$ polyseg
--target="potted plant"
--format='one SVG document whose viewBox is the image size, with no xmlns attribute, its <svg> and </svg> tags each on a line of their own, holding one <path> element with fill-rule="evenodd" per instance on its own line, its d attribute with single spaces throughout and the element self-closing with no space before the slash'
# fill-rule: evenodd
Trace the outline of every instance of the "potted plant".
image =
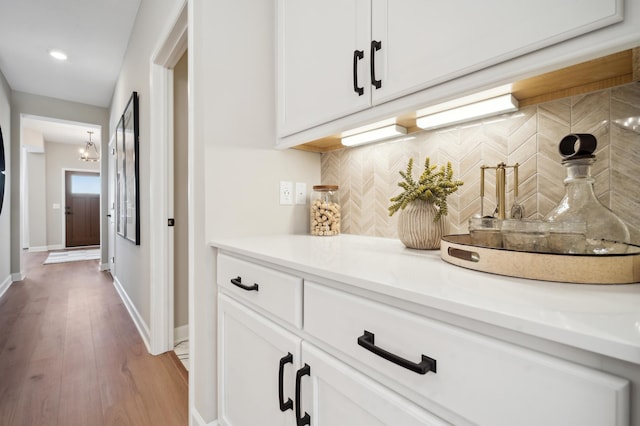
<svg viewBox="0 0 640 426">
<path fill-rule="evenodd" d="M 441 237 L 446 233 L 447 222 L 444 217 L 448 214 L 447 197 L 458 190 L 463 183 L 462 181 L 453 179 L 453 170 L 450 162 L 445 166 L 430 165 L 430 157 L 426 157 L 424 165 L 424 170 L 416 181 L 413 177 L 413 157 L 409 160 L 406 171 L 399 172 L 403 180 L 397 183 L 404 191 L 389 200 L 393 203 L 388 207 L 390 217 L 400 210 L 400 215 L 398 223 L 398 235 L 401 241 L 409 248 L 424 249 L 439 249 Z"/>
</svg>

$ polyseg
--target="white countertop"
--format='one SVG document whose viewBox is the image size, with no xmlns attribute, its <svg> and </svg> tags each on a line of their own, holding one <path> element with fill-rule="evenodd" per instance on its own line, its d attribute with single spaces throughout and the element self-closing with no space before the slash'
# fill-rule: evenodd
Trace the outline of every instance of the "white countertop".
<svg viewBox="0 0 640 426">
<path fill-rule="evenodd" d="M 318 237 L 306 235 L 285 235 L 221 239 L 210 242 L 213 247 L 338 281 L 350 285 L 509 329 L 639 364 L 640 360 L 640 284 L 620 285 L 591 285 L 558 283 L 515 278 L 474 271 L 448 264 L 440 258 L 440 252 L 407 249 L 399 240 L 349 235 Z"/>
</svg>

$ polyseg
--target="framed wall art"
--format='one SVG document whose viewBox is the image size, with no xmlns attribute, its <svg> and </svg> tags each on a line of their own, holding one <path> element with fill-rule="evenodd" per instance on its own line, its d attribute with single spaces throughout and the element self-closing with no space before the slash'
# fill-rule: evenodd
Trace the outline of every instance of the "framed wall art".
<svg viewBox="0 0 640 426">
<path fill-rule="evenodd" d="M 116 230 L 118 235 L 125 237 L 125 225 L 126 221 L 125 212 L 125 191 L 124 187 L 125 183 L 124 176 L 124 156 L 123 133 L 124 126 L 122 116 L 116 128 L 115 137 L 115 146 L 116 150 L 115 157 L 115 175 L 116 182 L 115 186 L 116 190 Z"/>
<path fill-rule="evenodd" d="M 5 152 L 3 139 L 2 134 L 2 130 L 0 126 L 0 214 L 2 210 L 4 198 L 5 186 L 5 177 L 6 167 Z"/>
<path fill-rule="evenodd" d="M 140 245 L 139 179 L 139 123 L 138 100 L 137 92 L 133 92 L 119 122 L 116 134 L 116 180 L 117 202 L 117 231 L 119 235 L 136 244 Z"/>
</svg>

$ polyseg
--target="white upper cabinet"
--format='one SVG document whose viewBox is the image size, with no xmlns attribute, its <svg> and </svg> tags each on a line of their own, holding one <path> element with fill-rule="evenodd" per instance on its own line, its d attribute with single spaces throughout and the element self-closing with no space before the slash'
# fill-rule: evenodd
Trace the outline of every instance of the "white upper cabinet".
<svg viewBox="0 0 640 426">
<path fill-rule="evenodd" d="M 445 1 L 423 0 L 278 0 L 278 135 L 279 139 L 358 113 L 373 117 L 376 113 L 363 111 L 474 72 L 574 38 L 623 21 L 624 0 L 573 0 L 569 1 L 543 0 L 532 2 L 505 0 L 465 0 Z M 559 61 L 557 53 L 551 52 L 542 67 Z M 588 55 L 593 42 L 586 42 L 582 52 L 572 51 L 576 55 Z M 628 37 L 630 31 L 616 31 L 612 39 Z M 326 128 L 331 132 L 340 131 L 341 125 Z M 316 137 L 329 136 L 321 131 L 314 131 Z M 520 69 L 522 76 L 530 70 Z M 634 23 L 625 21 L 625 28 Z M 281 140 L 279 146 L 289 146 Z"/>
<path fill-rule="evenodd" d="M 375 74 L 382 82 L 380 89 L 373 89 L 373 104 L 381 103 L 457 77 L 622 20 L 622 0 L 574 1 L 540 0 L 533 2 L 505 0 L 465 0 L 445 1 L 423 0 L 372 0 L 372 40 L 381 42 L 382 47 L 375 55 Z"/>
<path fill-rule="evenodd" d="M 278 91 L 279 135 L 287 135 L 361 110 L 370 106 L 369 71 L 370 16 L 370 0 L 278 0 L 278 65 Z M 362 93 L 355 91 L 356 81 Z"/>
</svg>

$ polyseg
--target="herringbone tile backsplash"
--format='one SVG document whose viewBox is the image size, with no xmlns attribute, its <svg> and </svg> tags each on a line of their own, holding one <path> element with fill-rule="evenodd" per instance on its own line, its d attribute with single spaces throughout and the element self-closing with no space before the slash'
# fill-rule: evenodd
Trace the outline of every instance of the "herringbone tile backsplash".
<svg viewBox="0 0 640 426">
<path fill-rule="evenodd" d="M 433 164 L 444 165 L 448 160 L 452 163 L 456 177 L 465 182 L 459 191 L 449 197 L 449 233 L 466 233 L 468 219 L 480 210 L 480 165 L 494 166 L 501 162 L 511 165 L 519 162 L 520 190 L 518 200 L 525 208 L 525 215 L 530 218 L 543 218 L 564 196 L 563 181 L 565 174 L 557 148 L 560 140 L 569 133 L 593 133 L 598 140 L 597 159 L 593 169 L 596 193 L 601 202 L 618 214 L 629 226 L 633 243 L 640 244 L 640 130 L 636 127 L 640 116 L 640 81 L 627 85 L 523 108 L 519 112 L 434 131 L 425 131 L 383 143 L 329 152 L 322 155 L 322 184 L 339 184 L 342 213 L 342 233 L 397 238 L 397 215 L 388 217 L 389 199 L 400 192 L 397 182 L 401 179 L 398 172 L 405 169 L 409 158 L 414 157 L 416 178 L 427 155 Z M 491 170 L 486 171 L 484 213 L 489 214 L 495 207 L 495 177 Z M 513 202 L 513 173 L 507 169 L 507 212 Z M 629 119 L 635 120 L 635 131 L 629 124 Z"/>
</svg>

